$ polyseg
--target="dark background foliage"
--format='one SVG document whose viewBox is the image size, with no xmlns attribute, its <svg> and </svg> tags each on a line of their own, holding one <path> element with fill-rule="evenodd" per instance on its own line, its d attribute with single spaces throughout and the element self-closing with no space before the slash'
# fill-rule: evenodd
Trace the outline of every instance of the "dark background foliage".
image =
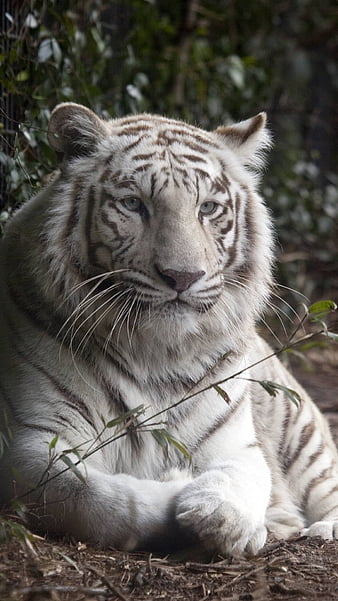
<svg viewBox="0 0 338 601">
<path fill-rule="evenodd" d="M 46 129 L 50 112 L 57 102 L 73 101 L 85 104 L 106 117 L 142 111 L 158 112 L 182 118 L 207 128 L 245 118 L 263 110 L 267 111 L 275 145 L 262 185 L 262 191 L 274 215 L 278 237 L 279 263 L 279 280 L 314 298 L 338 288 L 338 262 L 337 233 L 338 201 L 336 165 L 337 161 L 338 106 L 336 100 L 338 90 L 337 39 L 338 12 L 334 0 L 258 0 L 251 2 L 244 0 L 39 0 L 5 0 L 3 4 L 0 58 L 1 108 L 1 135 L 0 162 L 3 173 L 1 223 L 5 222 L 11 211 L 38 189 L 56 165 L 56 158 L 46 142 Z"/>
</svg>

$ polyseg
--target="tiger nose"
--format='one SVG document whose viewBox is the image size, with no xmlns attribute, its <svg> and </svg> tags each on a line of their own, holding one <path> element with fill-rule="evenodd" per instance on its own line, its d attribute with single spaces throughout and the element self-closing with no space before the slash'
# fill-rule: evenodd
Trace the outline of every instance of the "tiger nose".
<svg viewBox="0 0 338 601">
<path fill-rule="evenodd" d="M 202 277 L 206 273 L 203 270 L 194 272 L 178 271 L 171 269 L 162 269 L 156 266 L 157 272 L 169 287 L 177 291 L 178 292 L 182 292 L 186 290 L 195 282 Z"/>
</svg>

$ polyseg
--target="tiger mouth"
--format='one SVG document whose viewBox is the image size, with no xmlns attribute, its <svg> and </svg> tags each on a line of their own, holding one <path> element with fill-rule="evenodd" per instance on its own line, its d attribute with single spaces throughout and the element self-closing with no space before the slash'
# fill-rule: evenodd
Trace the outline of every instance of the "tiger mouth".
<svg viewBox="0 0 338 601">
<path fill-rule="evenodd" d="M 195 311 L 199 313 L 205 313 L 213 307 L 219 298 L 221 292 L 210 299 L 201 299 L 197 297 L 191 296 L 183 298 L 181 293 L 177 293 L 173 298 L 167 298 L 151 296 L 150 291 L 147 293 L 142 289 L 138 289 L 134 282 L 124 280 L 120 281 L 112 277 L 106 277 L 97 285 L 97 292 L 100 292 L 109 294 L 110 290 L 114 290 L 114 292 L 125 290 L 128 294 L 130 301 L 135 300 L 140 311 L 147 311 L 152 310 L 163 311 L 164 314 L 179 315 L 188 311 Z"/>
<path fill-rule="evenodd" d="M 140 301 L 141 306 L 145 311 L 153 309 L 164 314 L 179 315 L 177 316 L 193 311 L 197 313 L 204 313 L 211 309 L 214 305 L 217 299 L 210 301 L 201 301 L 197 299 L 192 299 L 186 300 L 178 297 L 174 299 L 161 302 L 147 301 Z"/>
</svg>

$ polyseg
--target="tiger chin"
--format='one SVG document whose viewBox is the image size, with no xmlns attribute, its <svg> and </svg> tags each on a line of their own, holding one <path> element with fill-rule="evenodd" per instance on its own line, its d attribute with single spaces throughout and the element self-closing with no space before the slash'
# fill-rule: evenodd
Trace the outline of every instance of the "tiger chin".
<svg viewBox="0 0 338 601">
<path fill-rule="evenodd" d="M 155 539 L 164 547 L 193 540 L 208 550 L 222 554 L 255 553 L 264 545 L 268 531 L 282 539 L 298 533 L 338 539 L 338 456 L 323 416 L 275 356 L 260 362 L 272 352 L 258 335 L 255 324 L 264 309 L 272 286 L 273 238 L 270 214 L 258 192 L 258 172 L 270 143 L 264 112 L 237 124 L 207 132 L 180 121 L 154 115 L 143 114 L 105 121 L 80 104 L 58 104 L 51 116 L 47 138 L 60 159 L 59 172 L 45 188 L 12 216 L 1 243 L 0 414 L 3 451 L 0 463 L 0 501 L 5 506 L 14 498 L 25 504 L 32 526 L 50 534 L 67 534 L 105 546 L 128 550 L 148 548 Z M 281 392 L 274 400 L 254 381 L 267 379 L 297 390 L 303 399 L 299 409 Z M 168 444 L 160 444 L 159 431 L 166 429 Z"/>
</svg>

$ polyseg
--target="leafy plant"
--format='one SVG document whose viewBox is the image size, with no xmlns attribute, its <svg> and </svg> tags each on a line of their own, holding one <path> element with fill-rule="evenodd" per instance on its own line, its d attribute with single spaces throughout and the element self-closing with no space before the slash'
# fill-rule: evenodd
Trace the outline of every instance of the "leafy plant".
<svg viewBox="0 0 338 601">
<path fill-rule="evenodd" d="M 51 109 L 58 103 L 71 100 L 84 104 L 106 117 L 144 110 L 170 114 L 211 129 L 221 123 L 244 118 L 263 109 L 267 110 L 275 139 L 276 148 L 263 183 L 264 194 L 274 214 L 283 256 L 279 265 L 279 278 L 285 286 L 300 289 L 311 298 L 318 288 L 320 296 L 332 290 L 337 273 L 338 253 L 335 242 L 338 211 L 337 178 L 333 173 L 337 155 L 328 132 L 334 131 L 335 97 L 338 86 L 338 75 L 330 33 L 335 30 L 335 9 L 332 0 L 324 0 L 320 5 L 312 0 L 297 1 L 291 15 L 286 4 L 259 2 L 203 0 L 197 4 L 191 0 L 175 0 L 169 3 L 141 0 L 115 0 L 107 4 L 94 0 L 50 0 L 23 0 L 14 12 L 5 14 L 5 27 L 0 54 L 0 82 L 4 91 L 1 105 L 3 145 L 0 151 L 0 164 L 7 180 L 7 193 L 0 221 L 1 229 L 14 207 L 27 199 L 44 184 L 45 178 L 55 167 L 57 161 L 46 140 L 46 129 Z M 14 101 L 15 112 L 8 112 Z"/>
</svg>

